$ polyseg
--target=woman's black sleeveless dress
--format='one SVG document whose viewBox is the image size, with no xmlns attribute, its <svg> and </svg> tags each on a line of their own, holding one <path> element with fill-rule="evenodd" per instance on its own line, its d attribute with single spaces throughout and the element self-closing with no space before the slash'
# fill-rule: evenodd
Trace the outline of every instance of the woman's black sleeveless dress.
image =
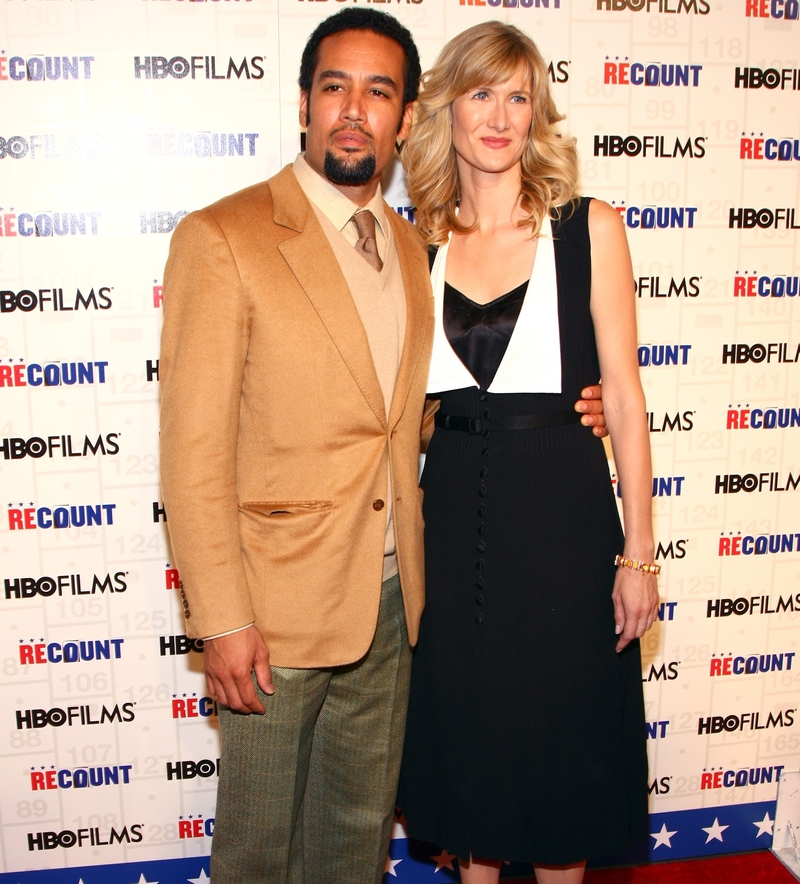
<svg viewBox="0 0 800 884">
<path fill-rule="evenodd" d="M 475 387 L 441 393 L 442 413 L 483 419 L 485 432 L 476 434 L 436 427 L 423 471 L 427 600 L 414 660 L 399 804 L 406 814 L 410 837 L 436 844 L 459 856 L 559 864 L 627 851 L 631 841 L 647 836 L 647 767 L 639 643 L 617 655 L 612 600 L 615 555 L 624 549 L 603 443 L 579 423 L 536 429 L 493 430 L 491 425 L 511 416 L 571 411 L 585 385 L 598 382 L 599 368 L 589 304 L 591 266 L 587 217 L 589 200 L 584 198 L 571 216 L 554 224 L 562 371 L 562 394 L 492 394 Z M 518 313 L 524 287 L 489 305 L 499 315 L 484 317 L 480 308 L 452 291 L 446 296 L 445 327 L 461 360 L 473 358 L 476 347 L 460 339 L 470 325 L 497 323 L 501 338 Z M 479 378 L 481 366 L 468 366 Z"/>
</svg>

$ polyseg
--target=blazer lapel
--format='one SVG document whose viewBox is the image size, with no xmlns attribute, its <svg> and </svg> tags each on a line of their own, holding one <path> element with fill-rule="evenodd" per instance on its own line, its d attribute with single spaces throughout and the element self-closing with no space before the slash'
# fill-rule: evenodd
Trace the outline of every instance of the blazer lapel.
<svg viewBox="0 0 800 884">
<path fill-rule="evenodd" d="M 269 182 L 274 198 L 274 219 L 277 224 L 296 230 L 298 234 L 278 244 L 279 250 L 320 317 L 340 355 L 381 426 L 386 427 L 386 416 L 383 396 L 372 358 L 367 336 L 343 273 L 312 208 L 290 168 L 286 168 Z"/>
<path fill-rule="evenodd" d="M 407 308 L 407 317 L 403 351 L 389 417 L 389 428 L 394 427 L 403 414 L 413 378 L 422 354 L 430 349 L 428 344 L 433 310 L 427 256 L 420 243 L 414 241 L 413 235 L 392 208 L 387 205 L 386 212 L 393 228 L 404 284 Z"/>
</svg>

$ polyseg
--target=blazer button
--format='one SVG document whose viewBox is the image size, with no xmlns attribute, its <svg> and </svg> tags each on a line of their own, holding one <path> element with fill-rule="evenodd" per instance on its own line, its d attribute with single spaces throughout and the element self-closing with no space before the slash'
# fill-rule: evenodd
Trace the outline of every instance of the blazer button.
<svg viewBox="0 0 800 884">
<path fill-rule="evenodd" d="M 379 511 L 383 509 L 385 505 L 384 501 L 381 499 L 377 499 L 373 501 L 372 506 L 375 511 Z"/>
</svg>

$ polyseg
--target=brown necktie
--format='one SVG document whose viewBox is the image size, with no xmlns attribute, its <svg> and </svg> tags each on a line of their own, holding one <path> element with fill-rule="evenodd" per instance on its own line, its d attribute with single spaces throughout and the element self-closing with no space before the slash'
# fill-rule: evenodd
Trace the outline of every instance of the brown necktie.
<svg viewBox="0 0 800 884">
<path fill-rule="evenodd" d="M 355 245 L 355 249 L 377 273 L 382 271 L 383 262 L 378 253 L 376 238 L 376 223 L 374 215 L 368 210 L 363 210 L 354 214 L 352 218 L 357 230 L 359 238 Z"/>
</svg>

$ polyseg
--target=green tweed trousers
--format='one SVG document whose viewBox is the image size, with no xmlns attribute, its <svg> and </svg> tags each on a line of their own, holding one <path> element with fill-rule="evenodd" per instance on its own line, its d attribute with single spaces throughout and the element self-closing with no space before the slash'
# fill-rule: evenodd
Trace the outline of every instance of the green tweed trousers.
<svg viewBox="0 0 800 884">
<path fill-rule="evenodd" d="M 411 659 L 399 581 L 396 576 L 383 583 L 379 616 L 374 640 L 366 656 L 355 664 L 320 671 L 271 667 L 276 694 L 267 697 L 255 686 L 267 713 L 242 715 L 220 707 L 222 745 L 219 786 L 211 858 L 211 882 L 218 884 L 378 884 L 382 880 L 392 826 L 406 714 Z"/>
</svg>

